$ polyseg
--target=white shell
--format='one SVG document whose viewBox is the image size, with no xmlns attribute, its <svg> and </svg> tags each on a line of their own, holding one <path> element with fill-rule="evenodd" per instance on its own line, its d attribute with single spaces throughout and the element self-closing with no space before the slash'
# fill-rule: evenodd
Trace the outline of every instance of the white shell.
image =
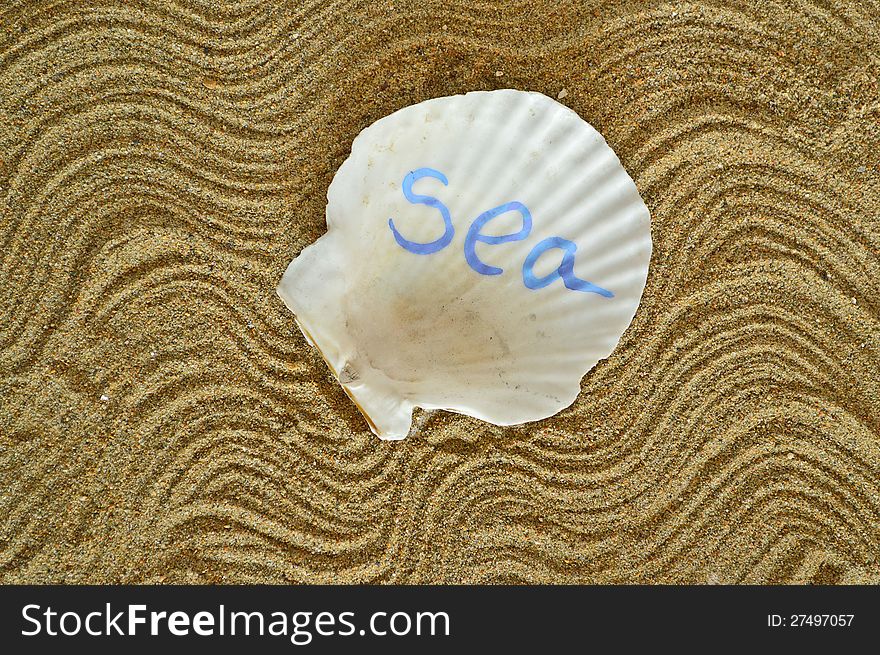
<svg viewBox="0 0 880 655">
<path fill-rule="evenodd" d="M 327 233 L 292 261 L 277 290 L 311 344 L 316 346 L 377 435 L 387 439 L 404 438 L 410 429 L 413 406 L 456 411 L 503 426 L 547 418 L 575 401 L 583 375 L 613 350 L 636 312 L 646 281 L 651 251 L 650 217 L 636 187 L 603 137 L 571 110 L 542 94 L 507 90 L 433 99 L 395 112 L 362 131 L 328 189 Z M 609 298 L 587 289 L 569 289 L 560 277 L 541 289 L 526 287 L 523 264 L 535 245 L 552 236 L 576 243 L 573 275 L 614 294 Z M 465 256 L 465 241 L 474 220 L 488 210 L 516 201 L 528 209 L 533 227 L 524 239 L 492 244 L 478 239 L 471 254 L 486 265 L 503 268 L 502 274 L 486 275 L 471 267 Z M 388 220 L 406 241 L 428 243 L 449 235 L 440 208 L 417 201 L 416 195 L 435 199 L 448 209 L 454 233 L 448 245 L 431 254 L 416 254 L 399 243 Z M 518 205 L 476 229 L 485 236 L 525 233 L 526 217 Z M 563 249 L 551 248 L 535 262 L 532 277 L 550 276 L 563 262 Z M 425 169 L 442 172 L 448 184 L 433 174 L 417 173 L 406 199 L 402 182 L 409 173 Z"/>
</svg>

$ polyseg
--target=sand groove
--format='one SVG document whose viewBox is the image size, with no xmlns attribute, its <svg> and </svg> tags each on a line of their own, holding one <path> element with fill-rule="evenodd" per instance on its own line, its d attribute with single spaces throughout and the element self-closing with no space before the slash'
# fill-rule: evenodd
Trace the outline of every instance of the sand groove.
<svg viewBox="0 0 880 655">
<path fill-rule="evenodd" d="M 364 0 L 220 3 L 197 0 L 64 2 L 18 0 L 0 10 L 0 575 L 4 582 L 880 582 L 880 55 L 880 5 L 874 2 L 541 2 L 368 2 Z M 323 233 L 325 190 L 360 129 L 397 108 L 436 96 L 505 86 L 558 95 L 603 133 L 639 187 L 653 215 L 654 258 L 643 304 L 615 353 L 586 377 L 576 405 L 543 423 L 503 429 L 441 412 L 417 417 L 420 433 L 399 444 L 376 441 L 273 292 L 290 257 Z"/>
</svg>

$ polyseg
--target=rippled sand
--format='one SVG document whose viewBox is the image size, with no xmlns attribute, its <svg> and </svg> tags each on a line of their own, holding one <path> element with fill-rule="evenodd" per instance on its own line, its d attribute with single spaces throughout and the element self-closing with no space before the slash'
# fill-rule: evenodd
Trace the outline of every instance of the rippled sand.
<svg viewBox="0 0 880 655">
<path fill-rule="evenodd" d="M 8 582 L 880 582 L 880 5 L 866 2 L 651 4 L 632 2 L 343 1 L 214 3 L 205 1 L 47 2 L 10 0 L 0 10 L 0 578 Z M 642 306 L 616 352 L 585 378 L 581 398 L 560 416 L 507 430 L 448 413 L 421 414 L 419 434 L 397 444 L 378 441 L 296 328 L 274 289 L 289 259 L 324 232 L 325 190 L 359 130 L 400 107 L 437 96 L 507 86 L 558 96 L 604 134 L 639 187 L 653 217 L 654 258 Z"/>
</svg>

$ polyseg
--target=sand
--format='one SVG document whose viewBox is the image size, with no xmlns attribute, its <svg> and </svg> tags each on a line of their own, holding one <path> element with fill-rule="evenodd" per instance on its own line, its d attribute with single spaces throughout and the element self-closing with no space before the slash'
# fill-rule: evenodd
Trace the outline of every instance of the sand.
<svg viewBox="0 0 880 655">
<path fill-rule="evenodd" d="M 6 2 L 0 20 L 0 577 L 3 582 L 741 583 L 880 583 L 880 7 L 866 3 L 681 3 L 516 1 L 232 2 Z M 550 420 L 507 429 L 443 412 L 417 415 L 418 433 L 400 443 L 380 443 L 297 329 L 274 289 L 291 257 L 323 233 L 326 188 L 360 130 L 396 109 L 436 96 L 509 86 L 559 97 L 606 136 L 652 211 L 654 254 L 642 305 L 615 353 L 585 377 L 577 403 Z"/>
</svg>

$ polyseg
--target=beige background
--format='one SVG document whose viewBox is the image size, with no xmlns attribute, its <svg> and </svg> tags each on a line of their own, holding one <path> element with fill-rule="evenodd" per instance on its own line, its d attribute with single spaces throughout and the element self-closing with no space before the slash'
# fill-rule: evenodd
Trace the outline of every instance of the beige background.
<svg viewBox="0 0 880 655">
<path fill-rule="evenodd" d="M 453 0 L 216 3 L 204 1 L 49 2 L 10 0 L 0 12 L 0 579 L 6 582 L 880 582 L 880 5 L 822 1 L 677 3 Z M 289 259 L 324 232 L 325 190 L 359 130 L 400 107 L 437 96 L 504 86 L 558 95 L 604 135 L 636 182 L 653 215 L 654 258 L 642 306 L 616 352 L 583 380 L 583 393 L 573 407 L 547 421 L 507 430 L 443 412 L 422 417 L 420 433 L 401 443 L 378 442 L 296 327 L 274 290 Z"/>
</svg>

